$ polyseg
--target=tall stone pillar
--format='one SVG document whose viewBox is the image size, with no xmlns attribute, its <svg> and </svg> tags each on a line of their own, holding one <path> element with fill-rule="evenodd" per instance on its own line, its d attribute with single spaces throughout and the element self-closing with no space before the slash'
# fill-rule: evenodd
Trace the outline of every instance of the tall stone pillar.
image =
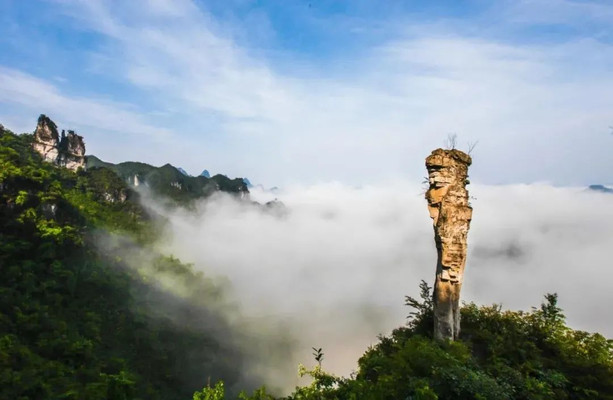
<svg viewBox="0 0 613 400">
<path fill-rule="evenodd" d="M 40 154 L 44 161 L 56 163 L 59 154 L 58 149 L 59 141 L 59 137 L 56 124 L 49 118 L 43 114 L 39 116 L 36 129 L 34 133 L 33 148 Z"/>
<path fill-rule="evenodd" d="M 436 278 L 434 288 L 434 337 L 438 339 L 445 339 L 454 340 L 458 338 L 460 330 L 460 294 L 466 260 L 467 246 L 467 237 L 472 216 L 472 208 L 469 204 L 469 196 L 466 187 L 469 167 L 472 161 L 470 156 L 462 151 L 437 149 L 425 159 L 429 177 L 429 188 L 426 194 L 430 216 L 433 220 L 437 255 Z"/>
</svg>

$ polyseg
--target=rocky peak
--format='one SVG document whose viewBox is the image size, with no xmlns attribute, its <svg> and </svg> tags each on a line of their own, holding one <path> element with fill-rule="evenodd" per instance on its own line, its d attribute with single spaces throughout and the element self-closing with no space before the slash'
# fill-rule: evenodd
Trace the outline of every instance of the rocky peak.
<svg viewBox="0 0 613 400">
<path fill-rule="evenodd" d="M 33 148 L 42 156 L 44 161 L 51 162 L 55 164 L 72 170 L 76 170 L 80 167 L 85 167 L 85 144 L 82 136 L 78 135 L 72 130 L 68 130 L 68 134 L 62 129 L 61 138 L 58 132 L 56 124 L 45 114 L 40 115 L 34 135 Z"/>
<path fill-rule="evenodd" d="M 41 114 L 38 119 L 36 128 L 35 133 L 35 137 L 39 140 L 43 142 L 52 142 L 57 145 L 59 138 L 57 126 L 50 118 L 43 114 Z"/>
<path fill-rule="evenodd" d="M 84 166 L 85 162 L 84 155 L 85 157 L 85 147 L 83 137 L 76 134 L 73 130 L 68 130 L 68 134 L 66 136 L 62 130 L 62 136 L 59 144 L 60 152 L 58 159 L 58 165 L 74 170 Z"/>
<path fill-rule="evenodd" d="M 458 338 L 460 327 L 460 293 L 466 259 L 467 247 L 467 236 L 472 216 L 472 208 L 469 203 L 469 196 L 466 187 L 468 180 L 468 168 L 472 162 L 471 158 L 468 154 L 454 149 L 450 150 L 436 149 L 426 159 L 426 167 L 428 171 L 429 187 L 426 196 L 430 216 L 433 221 L 437 254 L 436 278 L 434 289 L 434 334 L 436 338 L 453 340 Z"/>
<path fill-rule="evenodd" d="M 33 148 L 42 156 L 43 160 L 56 163 L 59 152 L 59 137 L 56 124 L 51 119 L 42 113 L 38 119 L 37 126 L 34 133 L 34 137 Z"/>
</svg>

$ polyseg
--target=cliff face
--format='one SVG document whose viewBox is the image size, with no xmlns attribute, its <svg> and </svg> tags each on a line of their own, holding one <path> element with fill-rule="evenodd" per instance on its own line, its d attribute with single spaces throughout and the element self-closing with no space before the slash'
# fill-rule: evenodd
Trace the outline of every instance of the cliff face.
<svg viewBox="0 0 613 400">
<path fill-rule="evenodd" d="M 56 124 L 51 119 L 44 115 L 40 115 L 34 135 L 33 149 L 40 154 L 44 161 L 56 163 L 59 153 L 59 137 Z"/>
<path fill-rule="evenodd" d="M 60 150 L 61 150 L 58 159 L 58 164 L 72 170 L 76 170 L 77 168 L 85 166 L 85 147 L 83 137 L 78 135 L 73 131 L 69 130 L 66 136 L 63 130 L 59 146 Z"/>
<path fill-rule="evenodd" d="M 76 170 L 80 167 L 85 167 L 85 147 L 83 137 L 78 135 L 73 131 L 69 130 L 67 135 L 63 130 L 60 138 L 56 124 L 48 117 L 44 115 L 40 115 L 34 135 L 33 148 L 40 154 L 44 161 L 51 162 L 55 164 L 72 170 Z"/>
<path fill-rule="evenodd" d="M 467 236 L 472 216 L 472 209 L 468 201 L 468 192 L 466 188 L 469 167 L 472 161 L 469 155 L 458 150 L 448 150 L 438 149 L 425 159 L 429 177 L 429 188 L 426 194 L 430 216 L 433 220 L 436 247 L 438 252 L 434 293 L 434 336 L 439 339 L 447 339 L 454 340 L 458 338 L 460 329 L 460 295 L 466 258 L 467 246 Z"/>
</svg>

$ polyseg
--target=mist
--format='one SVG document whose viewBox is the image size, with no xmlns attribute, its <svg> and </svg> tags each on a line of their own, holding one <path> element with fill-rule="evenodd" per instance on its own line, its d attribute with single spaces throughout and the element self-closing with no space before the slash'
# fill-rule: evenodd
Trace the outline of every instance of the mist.
<svg viewBox="0 0 613 400">
<path fill-rule="evenodd" d="M 228 295 L 234 299 L 238 310 L 227 317 L 239 323 L 251 346 L 261 346 L 260 359 L 250 367 L 279 387 L 290 388 L 297 382 L 295 373 L 298 363 L 313 364 L 311 347 L 324 347 L 324 369 L 344 376 L 355 370 L 357 360 L 368 346 L 377 342 L 377 336 L 404 324 L 409 311 L 404 305 L 404 295 L 417 296 L 420 279 L 433 283 L 436 260 L 433 230 L 423 197 L 424 188 L 400 180 L 375 186 L 351 187 L 336 183 L 289 187 L 275 193 L 253 190 L 250 197 L 262 204 L 277 197 L 285 207 L 266 208 L 220 194 L 201 202 L 192 210 L 156 207 L 168 220 L 162 248 L 188 262 L 207 275 L 227 282 Z M 613 300 L 610 282 L 613 276 L 608 249 L 613 248 L 613 196 L 586 191 L 582 188 L 562 188 L 543 184 L 497 186 L 469 185 L 474 214 L 468 238 L 469 251 L 461 300 L 481 304 L 499 303 L 506 309 L 529 309 L 540 304 L 545 293 L 556 292 L 570 326 L 576 329 L 599 332 L 608 337 L 613 337 L 613 315 L 605 310 Z M 275 334 L 286 345 L 291 336 L 291 348 L 283 347 L 283 353 L 275 353 Z"/>
</svg>

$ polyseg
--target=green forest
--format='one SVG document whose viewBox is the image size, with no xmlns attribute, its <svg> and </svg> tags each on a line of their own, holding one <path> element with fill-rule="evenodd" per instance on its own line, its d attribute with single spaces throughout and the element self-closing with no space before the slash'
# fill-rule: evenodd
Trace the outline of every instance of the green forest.
<svg viewBox="0 0 613 400">
<path fill-rule="evenodd" d="M 153 245 L 163 219 L 141 205 L 138 194 L 124 182 L 127 176 L 137 170 L 153 182 L 165 173 L 175 173 L 166 167 L 157 172 L 137 163 L 124 164 L 124 173 L 119 167 L 90 158 L 87 169 L 74 172 L 44 162 L 31 148 L 32 134 L 17 135 L 2 128 L 0 143 L 0 399 L 179 399 L 210 400 L 233 399 L 341 400 L 512 399 L 613 399 L 613 342 L 601 335 L 572 329 L 567 325 L 556 294 L 544 294 L 543 304 L 528 311 L 508 311 L 497 305 L 463 304 L 460 337 L 457 342 L 433 340 L 432 292 L 427 283 L 422 281 L 420 298 L 406 297 L 408 320 L 388 336 L 380 336 L 377 344 L 365 350 L 352 376 L 338 377 L 326 372 L 326 349 L 313 348 L 314 358 L 297 367 L 297 374 L 311 378 L 311 383 L 295 389 L 291 394 L 276 393 L 241 370 L 248 355 L 239 350 L 240 334 L 233 331 L 216 310 L 225 293 L 216 282 L 170 254 L 157 253 Z M 188 196 L 166 193 L 172 200 L 181 201 L 210 194 L 205 178 L 185 182 L 195 188 Z M 217 189 L 237 194 L 244 191 L 241 182 L 220 176 L 216 176 Z M 147 254 L 135 269 L 121 252 L 114 251 L 120 244 Z M 165 290 L 156 278 L 163 275 L 184 287 L 182 297 Z M 193 323 L 177 323 L 178 316 Z"/>
</svg>

